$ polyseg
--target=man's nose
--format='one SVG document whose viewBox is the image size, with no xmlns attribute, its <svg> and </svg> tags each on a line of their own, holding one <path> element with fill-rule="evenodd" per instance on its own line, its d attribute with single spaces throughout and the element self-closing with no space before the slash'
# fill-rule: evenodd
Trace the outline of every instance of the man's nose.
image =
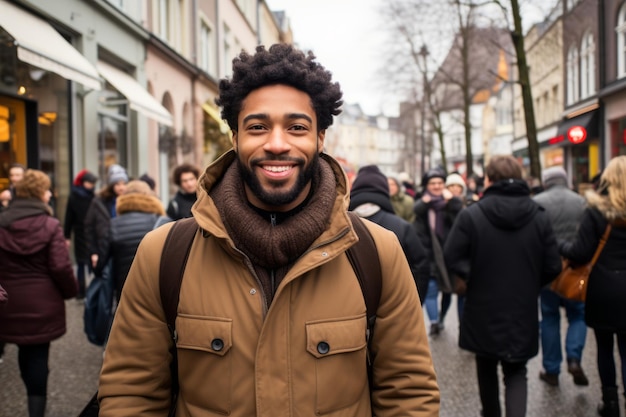
<svg viewBox="0 0 626 417">
<path fill-rule="evenodd" d="M 265 150 L 272 153 L 278 154 L 287 152 L 290 148 L 288 137 L 287 133 L 281 128 L 273 128 L 264 147 Z"/>
</svg>

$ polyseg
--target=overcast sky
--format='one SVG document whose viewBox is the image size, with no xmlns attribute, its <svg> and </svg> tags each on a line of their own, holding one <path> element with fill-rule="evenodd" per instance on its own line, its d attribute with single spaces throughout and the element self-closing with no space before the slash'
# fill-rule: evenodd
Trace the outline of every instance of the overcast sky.
<svg viewBox="0 0 626 417">
<path fill-rule="evenodd" d="M 304 50 L 313 50 L 320 63 L 333 73 L 334 79 L 339 82 L 344 93 L 344 103 L 359 103 L 367 115 L 374 115 L 382 113 L 391 116 L 397 115 L 399 98 L 383 92 L 383 84 L 377 78 L 380 66 L 382 43 L 387 37 L 378 17 L 377 12 L 385 0 L 266 0 L 272 10 L 285 10 L 290 20 L 295 42 Z M 554 0 L 529 0 L 521 3 L 525 11 L 525 24 L 536 21 L 545 13 L 541 8 L 547 9 Z"/>
</svg>

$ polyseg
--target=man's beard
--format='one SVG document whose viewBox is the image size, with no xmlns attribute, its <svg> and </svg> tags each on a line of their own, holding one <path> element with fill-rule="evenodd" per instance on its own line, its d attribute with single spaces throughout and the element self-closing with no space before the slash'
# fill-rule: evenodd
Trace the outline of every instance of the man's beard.
<svg viewBox="0 0 626 417">
<path fill-rule="evenodd" d="M 251 166 L 256 166 L 258 162 L 269 160 L 276 161 L 286 161 L 295 162 L 302 167 L 297 177 L 296 182 L 290 189 L 283 191 L 277 189 L 270 185 L 270 189 L 265 189 L 261 184 L 256 174 L 237 157 L 237 162 L 244 181 L 254 195 L 265 204 L 271 206 L 281 206 L 289 204 L 296 200 L 303 190 L 311 181 L 319 165 L 319 156 L 316 152 L 313 158 L 308 165 L 302 165 L 302 159 L 296 158 L 273 157 L 253 160 L 250 162 Z"/>
</svg>

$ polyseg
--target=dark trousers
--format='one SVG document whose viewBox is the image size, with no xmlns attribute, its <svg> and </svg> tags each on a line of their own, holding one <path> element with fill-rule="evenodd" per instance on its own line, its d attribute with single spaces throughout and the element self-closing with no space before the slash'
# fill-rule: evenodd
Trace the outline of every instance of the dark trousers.
<svg viewBox="0 0 626 417">
<path fill-rule="evenodd" d="M 623 388 L 626 390 L 626 333 L 619 334 L 609 331 L 594 329 L 597 347 L 597 362 L 598 370 L 602 386 L 602 388 L 607 388 L 616 387 L 616 371 L 614 355 L 614 341 L 616 335 L 621 364 Z"/>
<path fill-rule="evenodd" d="M 28 396 L 46 396 L 47 390 L 47 383 L 49 371 L 48 365 L 50 342 L 47 343 L 34 345 L 18 345 L 18 362 L 20 371 Z"/>
<path fill-rule="evenodd" d="M 527 376 L 526 361 L 518 362 L 511 362 L 501 361 L 494 359 L 476 356 L 476 365 L 480 397 L 483 409 L 483 417 L 502 417 L 501 408 L 499 400 L 498 363 L 501 364 L 504 376 L 506 412 L 506 417 L 523 417 L 526 415 L 527 397 Z"/>
</svg>

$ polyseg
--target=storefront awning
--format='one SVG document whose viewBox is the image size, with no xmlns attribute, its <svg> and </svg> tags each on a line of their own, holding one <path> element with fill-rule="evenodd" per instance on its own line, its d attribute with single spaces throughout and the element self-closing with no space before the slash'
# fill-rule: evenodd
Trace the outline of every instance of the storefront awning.
<svg viewBox="0 0 626 417">
<path fill-rule="evenodd" d="M 599 134 L 598 123 L 598 110 L 593 110 L 572 118 L 563 121 L 559 124 L 556 137 L 563 135 L 567 141 L 568 133 L 572 127 L 578 126 L 583 128 L 586 133 L 586 138 L 590 139 L 597 138 Z"/>
<path fill-rule="evenodd" d="M 116 89 L 128 100 L 130 108 L 139 112 L 165 126 L 173 126 L 173 120 L 171 115 L 168 110 L 164 107 L 142 86 L 133 78 L 126 73 L 104 62 L 98 61 L 97 68 L 100 74 Z"/>
<path fill-rule="evenodd" d="M 208 104 L 206 103 L 202 105 L 203 110 L 207 113 L 208 116 L 215 120 L 218 124 L 221 132 L 225 134 L 229 132 L 230 128 L 226 122 L 222 119 L 220 114 L 218 110 L 213 108 Z"/>
<path fill-rule="evenodd" d="M 0 26 L 13 37 L 17 48 L 17 55 L 19 60 L 47 71 L 53 72 L 63 77 L 80 83 L 89 88 L 96 90 L 101 90 L 101 82 L 98 73 L 92 64 L 53 28 L 49 23 L 6 1 L 0 0 Z"/>
</svg>

